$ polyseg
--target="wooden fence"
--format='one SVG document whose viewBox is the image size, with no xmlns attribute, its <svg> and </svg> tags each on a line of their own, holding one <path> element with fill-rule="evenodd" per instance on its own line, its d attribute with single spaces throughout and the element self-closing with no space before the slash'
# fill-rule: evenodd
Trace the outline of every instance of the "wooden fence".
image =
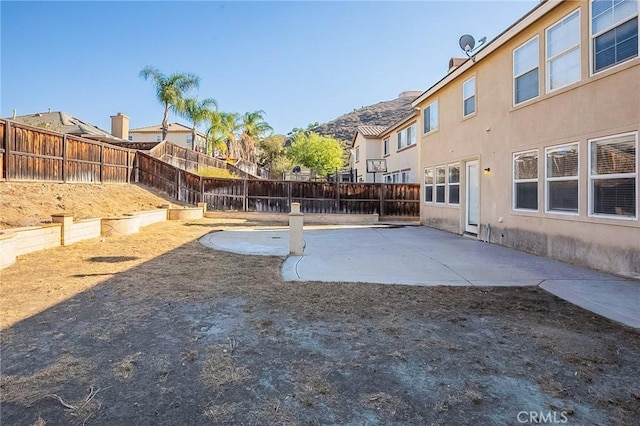
<svg viewBox="0 0 640 426">
<path fill-rule="evenodd" d="M 408 184 L 312 182 L 278 181 L 259 179 L 232 179 L 206 178 L 180 169 L 144 153 L 138 153 L 139 183 L 161 190 L 181 202 L 192 204 L 205 201 L 210 210 L 227 210 L 288 213 L 292 202 L 300 202 L 302 213 L 327 213 L 368 214 L 377 213 L 381 216 L 402 216 L 415 217 L 419 216 L 419 184 Z"/>
<path fill-rule="evenodd" d="M 196 172 L 203 167 L 209 167 L 226 169 L 233 174 L 242 178 L 251 178 L 255 176 L 227 162 L 174 144 L 169 142 L 163 141 L 149 151 L 149 155 L 155 158 L 173 165 L 183 170 L 191 172 Z"/>
<path fill-rule="evenodd" d="M 71 135 L 58 133 L 10 121 L 0 120 L 0 150 L 2 169 L 2 177 L 6 180 L 28 180 L 79 183 L 131 183 L 134 169 L 135 151 Z"/>
</svg>

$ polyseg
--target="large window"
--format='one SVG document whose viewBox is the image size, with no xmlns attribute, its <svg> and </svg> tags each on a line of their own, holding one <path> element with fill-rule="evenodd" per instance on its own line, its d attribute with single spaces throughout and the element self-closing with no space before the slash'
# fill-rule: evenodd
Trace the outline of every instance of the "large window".
<svg viewBox="0 0 640 426">
<path fill-rule="evenodd" d="M 590 155 L 589 179 L 590 183 L 589 194 L 590 215 L 601 215 L 631 218 L 637 218 L 637 149 L 637 134 L 633 133 L 589 141 Z"/>
<path fill-rule="evenodd" d="M 551 27 L 547 29 L 546 34 L 547 87 L 547 91 L 552 91 L 579 81 L 581 77 L 580 40 L 580 18 L 579 9 Z"/>
<path fill-rule="evenodd" d="M 409 183 L 410 181 L 410 171 L 402 171 L 401 174 L 401 182 L 404 183 Z"/>
<path fill-rule="evenodd" d="M 389 155 L 389 140 L 388 138 L 383 141 L 383 152 L 385 156 L 388 155 Z"/>
<path fill-rule="evenodd" d="M 514 91 L 514 105 L 539 96 L 539 41 L 537 36 L 513 51 L 513 59 Z"/>
<path fill-rule="evenodd" d="M 445 166 L 440 166 L 435 168 L 435 191 L 436 195 L 435 199 L 436 203 L 445 203 L 445 191 L 446 181 Z"/>
<path fill-rule="evenodd" d="M 414 124 L 406 128 L 406 132 L 407 146 L 414 145 L 416 142 L 416 133 L 415 124 Z"/>
<path fill-rule="evenodd" d="M 423 116 L 423 133 L 428 133 L 438 128 L 438 102 L 437 100 L 432 103 L 426 108 L 424 109 Z"/>
<path fill-rule="evenodd" d="M 447 179 L 448 189 L 448 204 L 453 204 L 455 205 L 459 204 L 460 170 L 460 165 L 457 163 L 448 165 Z"/>
<path fill-rule="evenodd" d="M 513 154 L 513 206 L 514 210 L 538 210 L 538 150 L 523 152 Z"/>
<path fill-rule="evenodd" d="M 476 111 L 475 98 L 475 77 L 473 77 L 463 83 L 463 116 L 467 116 L 472 114 Z"/>
<path fill-rule="evenodd" d="M 433 202 L 433 187 L 434 181 L 433 170 L 432 166 L 424 169 L 424 202 Z"/>
<path fill-rule="evenodd" d="M 573 144 L 548 148 L 545 150 L 546 154 L 546 210 L 549 212 L 564 213 L 578 213 L 578 182 L 579 158 L 578 143 Z"/>
<path fill-rule="evenodd" d="M 638 2 L 634 0 L 593 0 L 591 6 L 592 65 L 594 73 L 610 67 L 627 60 L 638 56 Z"/>
</svg>

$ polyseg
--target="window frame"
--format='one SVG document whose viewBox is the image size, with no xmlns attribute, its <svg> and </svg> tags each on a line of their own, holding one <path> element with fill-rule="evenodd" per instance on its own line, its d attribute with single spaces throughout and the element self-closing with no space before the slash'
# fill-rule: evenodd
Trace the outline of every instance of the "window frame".
<svg viewBox="0 0 640 426">
<path fill-rule="evenodd" d="M 580 82 L 582 79 L 582 42 L 581 25 L 580 8 L 578 8 L 563 17 L 545 29 L 545 84 L 546 94 L 551 93 Z M 556 27 L 577 13 L 578 33 L 578 43 L 559 53 L 549 58 L 549 36 L 548 34 L 550 30 Z M 577 80 L 561 86 L 551 89 L 551 78 L 550 65 L 552 61 L 570 53 L 575 50 L 578 50 L 579 66 L 579 77 Z"/>
<path fill-rule="evenodd" d="M 156 142 L 161 142 L 162 137 L 161 135 L 157 135 L 156 138 Z"/>
<path fill-rule="evenodd" d="M 477 93 L 476 76 L 474 75 L 462 83 L 462 114 L 463 118 L 467 118 L 472 116 L 477 113 Z M 465 115 L 465 101 L 472 98 L 474 99 L 474 107 L 473 111 Z M 465 86 L 473 80 L 473 95 L 465 98 L 464 94 L 465 90 Z"/>
<path fill-rule="evenodd" d="M 406 143 L 405 147 L 407 147 L 412 146 L 417 144 L 417 140 L 416 123 L 413 123 L 407 127 L 403 130 L 406 134 Z M 413 142 L 410 140 L 413 139 Z"/>
<path fill-rule="evenodd" d="M 399 150 L 403 148 L 403 142 L 402 144 L 403 138 L 402 138 L 404 130 L 404 129 L 397 132 L 396 131 L 397 146 L 397 150 Z"/>
<path fill-rule="evenodd" d="M 425 108 L 423 110 L 423 136 L 434 132 L 438 130 L 439 124 L 439 105 L 438 98 L 432 102 Z M 431 127 L 427 130 L 426 126 L 426 122 L 427 112 L 429 113 L 429 120 L 431 125 L 431 107 L 435 105 L 435 126 Z"/>
<path fill-rule="evenodd" d="M 438 166 L 434 166 L 434 177 L 433 175 L 434 183 L 434 203 L 437 204 L 445 205 L 447 200 L 446 186 L 447 178 L 447 169 L 445 164 L 443 164 Z M 444 188 L 444 194 L 443 201 L 437 201 L 438 199 L 437 195 L 437 191 L 440 186 Z M 437 174 L 438 169 L 444 169 L 444 179 L 443 183 L 438 183 L 438 172 Z"/>
<path fill-rule="evenodd" d="M 513 76 L 513 106 L 517 106 L 525 103 L 531 101 L 540 97 L 540 38 L 537 33 L 535 36 L 520 45 L 513 50 L 512 54 L 513 68 L 512 66 Z M 538 69 L 537 94 L 536 96 L 527 99 L 519 102 L 517 102 L 516 97 L 516 83 L 517 79 L 534 70 L 534 69 Z M 536 65 L 536 67 L 524 71 L 517 75 L 515 70 L 516 66 L 516 53 L 519 49 L 523 48 L 534 40 L 537 40 L 538 54 Z"/>
<path fill-rule="evenodd" d="M 640 218 L 638 210 L 640 206 L 638 190 L 639 178 L 640 156 L 638 152 L 639 143 L 638 140 L 638 132 L 626 132 L 628 133 L 616 134 L 587 140 L 588 158 L 588 175 L 587 179 L 588 183 L 588 215 L 589 217 L 631 221 L 636 221 Z M 592 184 L 594 180 L 614 179 L 623 178 L 630 178 L 634 178 L 635 182 L 636 197 L 635 204 L 635 216 L 609 215 L 611 214 L 595 213 L 594 210 L 593 186 Z M 635 148 L 635 173 L 625 173 L 594 175 L 592 172 L 592 163 L 591 148 L 593 143 L 627 136 L 633 136 Z"/>
<path fill-rule="evenodd" d="M 390 140 L 388 137 L 383 140 L 383 156 L 387 156 L 390 155 L 389 144 Z"/>
<path fill-rule="evenodd" d="M 580 165 L 581 167 L 580 143 L 577 141 L 563 144 L 545 147 L 544 152 L 544 168 L 545 190 L 545 213 L 569 216 L 579 216 L 580 212 L 581 199 L 580 194 Z M 562 177 L 548 178 L 548 152 L 561 148 L 571 146 L 576 146 L 578 158 L 576 176 Z M 550 193 L 549 186 L 549 182 L 566 181 L 575 181 L 577 182 L 577 211 L 550 210 L 549 205 L 549 199 Z"/>
<path fill-rule="evenodd" d="M 360 160 L 360 147 L 359 145 L 355 147 L 355 161 L 357 164 Z"/>
<path fill-rule="evenodd" d="M 446 169 L 445 181 L 446 183 L 445 193 L 446 197 L 446 204 L 452 206 L 460 206 L 460 185 L 461 167 L 460 162 L 456 162 L 447 164 Z M 450 190 L 451 186 L 458 186 L 458 202 L 453 204 L 450 200 Z M 455 183 L 450 182 L 450 170 L 453 166 L 458 168 L 458 182 L 453 182 Z"/>
<path fill-rule="evenodd" d="M 423 179 L 423 183 L 424 193 L 422 199 L 423 203 L 428 204 L 435 204 L 435 187 L 434 170 L 434 166 L 424 167 Z M 427 186 L 431 187 L 431 200 L 429 201 L 426 200 L 426 188 Z M 431 172 L 431 176 L 432 182 L 429 184 L 426 183 L 427 177 L 427 172 L 429 171 Z"/>
<path fill-rule="evenodd" d="M 512 155 L 512 211 L 521 212 L 539 212 L 540 208 L 539 198 L 540 190 L 540 156 L 539 149 L 535 149 L 515 152 Z M 523 154 L 531 153 L 535 152 L 537 156 L 536 179 L 516 179 L 515 175 L 516 167 L 516 156 Z M 537 189 L 536 193 L 537 199 L 537 208 L 533 209 L 521 208 L 517 207 L 517 199 L 516 195 L 517 193 L 516 189 L 518 183 L 533 183 L 534 181 L 537 185 Z M 546 174 L 546 167 L 545 172 Z"/>
<path fill-rule="evenodd" d="M 410 177 L 411 171 L 409 170 L 405 170 L 400 172 L 401 178 L 401 183 L 410 183 Z"/>
<path fill-rule="evenodd" d="M 595 39 L 600 36 L 612 30 L 621 26 L 634 19 L 638 20 L 638 27 L 640 32 L 640 6 L 633 15 L 615 23 L 612 25 L 602 30 L 595 34 L 593 32 L 593 0 L 589 0 L 589 68 L 590 76 L 593 76 L 620 66 L 640 57 L 640 33 L 638 39 L 638 53 L 633 57 L 628 58 L 624 60 L 596 71 L 595 68 Z"/>
</svg>

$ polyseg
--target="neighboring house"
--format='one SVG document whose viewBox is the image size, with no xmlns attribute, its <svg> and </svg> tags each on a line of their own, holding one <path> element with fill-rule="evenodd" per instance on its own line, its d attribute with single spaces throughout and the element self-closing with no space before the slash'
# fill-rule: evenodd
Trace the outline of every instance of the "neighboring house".
<svg viewBox="0 0 640 426">
<path fill-rule="evenodd" d="M 475 56 L 456 67 L 414 101 L 413 106 L 421 109 L 420 158 L 423 175 L 421 223 L 460 234 L 467 233 L 492 242 L 627 276 L 640 277 L 640 227 L 638 205 L 638 133 L 640 129 L 640 59 L 638 55 L 638 1 L 552 2 L 543 2 L 479 51 Z"/>
<path fill-rule="evenodd" d="M 178 123 L 169 123 L 166 140 L 174 144 L 191 149 L 192 147 L 192 128 L 188 126 Z M 129 140 L 133 142 L 160 142 L 162 138 L 162 126 L 160 125 L 137 128 L 129 130 Z M 199 146 L 203 152 L 206 145 L 206 136 L 202 133 L 198 131 L 196 134 L 196 146 Z"/>
<path fill-rule="evenodd" d="M 38 113 L 12 117 L 11 120 L 32 126 L 56 132 L 75 135 L 77 136 L 104 142 L 125 142 L 127 138 L 123 138 L 114 133 L 110 133 L 65 112 L 59 111 L 49 111 Z M 118 112 L 117 116 L 112 117 L 112 125 L 114 117 L 127 117 Z"/>
<path fill-rule="evenodd" d="M 389 126 L 358 126 L 352 141 L 352 157 L 353 163 L 352 167 L 357 173 L 356 181 L 369 182 L 402 183 L 417 183 L 421 177 L 417 144 L 417 126 L 418 113 L 414 112 Z M 367 168 L 367 160 L 380 160 L 385 159 L 386 171 L 373 173 L 371 167 Z"/>
</svg>

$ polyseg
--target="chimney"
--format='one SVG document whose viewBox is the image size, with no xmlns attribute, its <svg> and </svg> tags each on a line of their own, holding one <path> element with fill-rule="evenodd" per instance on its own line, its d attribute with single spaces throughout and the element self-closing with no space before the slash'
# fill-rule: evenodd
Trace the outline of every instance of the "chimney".
<svg viewBox="0 0 640 426">
<path fill-rule="evenodd" d="M 129 117 L 119 112 L 115 116 L 111 116 L 111 134 L 116 137 L 123 139 L 129 139 Z"/>
<path fill-rule="evenodd" d="M 450 73 L 456 69 L 469 59 L 467 58 L 451 58 L 449 62 L 449 66 L 448 73 Z"/>
</svg>

